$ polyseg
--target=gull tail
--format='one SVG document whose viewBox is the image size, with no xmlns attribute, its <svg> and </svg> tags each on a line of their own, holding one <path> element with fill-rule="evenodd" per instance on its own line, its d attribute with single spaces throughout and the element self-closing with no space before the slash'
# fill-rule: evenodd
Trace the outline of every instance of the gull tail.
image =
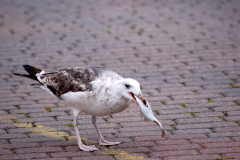
<svg viewBox="0 0 240 160">
<path fill-rule="evenodd" d="M 32 66 L 28 65 L 23 65 L 23 67 L 29 74 L 30 75 L 25 74 L 13 73 L 15 75 L 25 77 L 30 79 L 35 80 L 39 82 L 38 78 L 37 80 L 37 75 L 35 74 L 42 72 L 42 70 Z"/>
</svg>

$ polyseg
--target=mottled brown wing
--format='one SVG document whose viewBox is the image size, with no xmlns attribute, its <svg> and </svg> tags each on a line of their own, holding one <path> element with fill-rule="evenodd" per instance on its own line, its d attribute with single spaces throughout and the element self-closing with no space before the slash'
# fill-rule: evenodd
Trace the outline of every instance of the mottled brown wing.
<svg viewBox="0 0 240 160">
<path fill-rule="evenodd" d="M 48 73 L 44 74 L 40 77 L 45 86 L 55 95 L 59 97 L 63 94 L 71 91 L 73 92 L 77 92 L 81 91 L 83 92 L 92 90 L 92 86 L 91 86 L 90 82 L 94 81 L 98 75 L 100 70 L 104 70 L 98 67 L 93 68 L 87 67 L 89 68 L 81 67 L 76 67 L 74 68 L 67 69 L 62 69 L 58 72 Z"/>
</svg>

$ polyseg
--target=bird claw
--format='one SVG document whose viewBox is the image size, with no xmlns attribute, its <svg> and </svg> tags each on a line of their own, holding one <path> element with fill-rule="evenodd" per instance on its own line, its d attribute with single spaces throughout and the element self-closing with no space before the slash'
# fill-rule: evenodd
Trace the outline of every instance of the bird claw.
<svg viewBox="0 0 240 160">
<path fill-rule="evenodd" d="M 78 145 L 81 150 L 85 151 L 89 151 L 100 150 L 94 146 L 96 145 L 92 145 L 88 146 L 83 144 L 80 144 Z"/>
<path fill-rule="evenodd" d="M 105 141 L 104 139 L 100 141 L 99 145 L 105 145 L 103 146 L 110 145 L 116 145 L 122 143 L 120 142 L 110 142 L 106 140 Z"/>
</svg>

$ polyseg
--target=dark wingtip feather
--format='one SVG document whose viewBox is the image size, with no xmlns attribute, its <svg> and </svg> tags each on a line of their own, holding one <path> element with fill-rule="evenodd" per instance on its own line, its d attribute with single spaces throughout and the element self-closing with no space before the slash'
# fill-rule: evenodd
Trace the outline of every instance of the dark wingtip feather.
<svg viewBox="0 0 240 160">
<path fill-rule="evenodd" d="M 32 66 L 28 65 L 23 65 L 23 68 L 30 74 L 28 75 L 16 73 L 12 73 L 15 75 L 24 77 L 34 80 L 39 81 L 36 76 L 36 74 L 41 72 L 42 70 Z"/>
<path fill-rule="evenodd" d="M 28 73 L 32 75 L 32 74 L 35 75 L 38 73 L 40 73 L 42 70 L 32 66 L 28 65 L 23 65 L 23 67 Z"/>
<path fill-rule="evenodd" d="M 13 73 L 13 75 L 24 77 L 34 80 L 35 80 L 39 81 L 38 80 L 36 76 L 21 74 L 17 73 Z"/>
</svg>

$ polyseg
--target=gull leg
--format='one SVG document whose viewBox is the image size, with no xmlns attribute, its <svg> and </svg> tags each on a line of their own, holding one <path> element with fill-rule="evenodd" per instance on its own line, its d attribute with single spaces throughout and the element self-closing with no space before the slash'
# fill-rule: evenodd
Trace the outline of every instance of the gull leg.
<svg viewBox="0 0 240 160">
<path fill-rule="evenodd" d="M 92 122 L 94 126 L 97 131 L 99 139 L 99 145 L 115 145 L 120 143 L 122 142 L 110 142 L 104 139 L 96 123 L 96 117 L 94 116 L 92 116 Z"/>
<path fill-rule="evenodd" d="M 86 151 L 92 151 L 97 150 L 99 149 L 94 146 L 96 145 L 92 145 L 90 146 L 84 145 L 82 141 L 79 133 L 78 126 L 77 118 L 79 113 L 78 112 L 77 116 L 74 116 L 74 118 L 73 123 L 77 138 L 78 142 L 78 145 L 81 150 Z"/>
</svg>

